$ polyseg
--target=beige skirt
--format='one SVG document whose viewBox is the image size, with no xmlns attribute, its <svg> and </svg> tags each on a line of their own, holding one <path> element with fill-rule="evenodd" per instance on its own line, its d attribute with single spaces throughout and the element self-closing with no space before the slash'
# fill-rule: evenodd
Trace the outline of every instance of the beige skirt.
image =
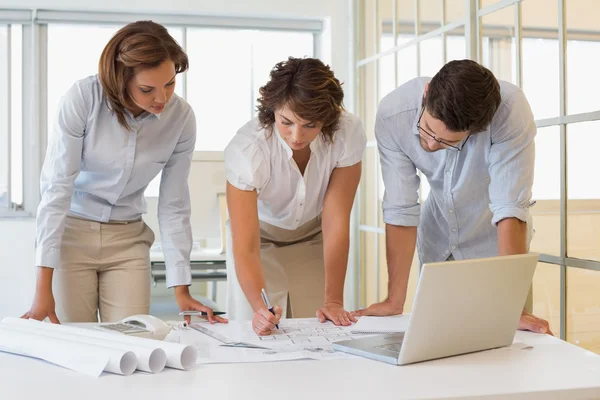
<svg viewBox="0 0 600 400">
<path fill-rule="evenodd" d="M 294 230 L 287 230 L 260 221 L 261 248 L 260 255 L 266 282 L 266 288 L 272 304 L 281 306 L 284 311 L 284 317 L 291 318 L 315 317 L 317 309 L 323 306 L 324 300 L 325 272 L 323 250 L 323 241 L 321 229 L 321 217 L 319 216 Z M 227 309 L 228 317 L 233 320 L 251 320 L 254 313 L 243 292 L 237 279 L 229 222 L 227 222 L 227 270 L 228 274 L 227 297 Z"/>
</svg>

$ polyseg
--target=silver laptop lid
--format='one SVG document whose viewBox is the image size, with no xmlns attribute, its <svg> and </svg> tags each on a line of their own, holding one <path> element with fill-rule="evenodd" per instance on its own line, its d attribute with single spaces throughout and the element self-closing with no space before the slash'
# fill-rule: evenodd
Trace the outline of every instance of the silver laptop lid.
<svg viewBox="0 0 600 400">
<path fill-rule="evenodd" d="M 478 351 L 508 345 L 512 343 L 533 277 L 539 254 L 530 254 L 424 264 L 417 288 L 410 319 L 398 360 L 398 364 L 404 364 Z"/>
</svg>

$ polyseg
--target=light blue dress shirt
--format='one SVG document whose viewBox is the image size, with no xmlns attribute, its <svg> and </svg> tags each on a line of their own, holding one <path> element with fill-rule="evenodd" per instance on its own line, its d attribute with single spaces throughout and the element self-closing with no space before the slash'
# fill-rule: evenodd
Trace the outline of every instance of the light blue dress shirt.
<svg viewBox="0 0 600 400">
<path fill-rule="evenodd" d="M 61 99 L 51 133 L 40 181 L 42 198 L 37 213 L 37 232 L 36 265 L 60 269 L 60 251 L 66 216 L 70 214 L 98 222 L 136 220 L 147 211 L 144 192 L 149 183 L 162 171 L 158 208 L 158 217 L 167 272 L 167 287 L 191 284 L 190 256 L 192 245 L 192 234 L 190 222 L 190 202 L 188 178 L 196 137 L 196 125 L 193 110 L 186 101 L 174 94 L 159 116 L 145 112 L 135 118 L 129 112 L 127 116 L 131 131 L 121 126 L 116 117 L 109 109 L 97 76 L 91 76 L 75 83 Z"/>
<path fill-rule="evenodd" d="M 400 226 L 418 226 L 417 246 L 421 263 L 446 260 L 451 254 L 456 259 L 468 259 L 498 255 L 497 222 L 511 216 L 528 223 L 528 240 L 530 240 L 532 227 L 530 211 L 535 157 L 534 140 L 536 128 L 530 107 L 522 91 L 512 84 L 500 81 L 502 101 L 487 130 L 472 135 L 461 152 L 447 149 L 429 153 L 421 147 L 416 123 L 420 114 L 425 85 L 431 78 L 416 78 L 395 89 L 381 101 L 377 114 L 375 130 L 385 187 L 383 203 L 383 218 L 385 223 Z M 428 198 L 420 206 L 418 192 L 420 181 L 417 169 L 427 178 L 431 188 Z"/>
</svg>

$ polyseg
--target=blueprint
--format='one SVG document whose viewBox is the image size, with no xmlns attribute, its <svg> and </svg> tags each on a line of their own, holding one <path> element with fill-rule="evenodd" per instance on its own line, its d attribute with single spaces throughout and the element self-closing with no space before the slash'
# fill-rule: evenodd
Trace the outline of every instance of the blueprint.
<svg viewBox="0 0 600 400">
<path fill-rule="evenodd" d="M 330 322 L 321 323 L 315 318 L 308 319 L 282 319 L 277 330 L 270 336 L 257 336 L 252 329 L 250 321 L 239 322 L 231 321 L 227 324 L 212 324 L 204 322 L 193 323 L 190 327 L 200 331 L 222 342 L 227 346 L 214 346 L 209 349 L 208 354 L 204 353 L 205 357 L 200 357 L 198 363 L 233 362 L 255 362 L 278 361 L 297 359 L 316 359 L 321 360 L 345 358 L 353 358 L 353 356 L 332 350 L 330 344 L 336 341 L 347 340 L 369 336 L 362 334 L 353 334 L 349 327 L 336 326 Z"/>
</svg>

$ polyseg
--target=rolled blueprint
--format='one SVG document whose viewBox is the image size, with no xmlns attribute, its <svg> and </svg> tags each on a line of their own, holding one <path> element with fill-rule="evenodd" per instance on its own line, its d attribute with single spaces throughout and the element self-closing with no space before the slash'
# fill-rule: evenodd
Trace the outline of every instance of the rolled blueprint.
<svg viewBox="0 0 600 400">
<path fill-rule="evenodd" d="M 133 352 L 137 359 L 137 369 L 146 372 L 157 373 L 162 371 L 166 364 L 166 352 L 157 346 L 151 347 L 131 343 L 127 344 L 109 339 L 103 339 L 87 336 L 73 332 L 69 329 L 56 329 L 50 324 L 37 321 L 13 318 L 8 321 L 0 323 L 0 327 L 6 326 L 12 329 L 36 335 L 40 335 L 76 342 L 88 344 L 94 346 L 100 346 Z M 67 326 L 59 326 L 59 328 L 70 328 Z"/>
<path fill-rule="evenodd" d="M 23 330 L 13 329 L 15 327 L 0 324 L 0 351 L 8 352 L 30 357 L 38 358 L 59 366 L 97 377 L 104 371 L 124 375 L 130 375 L 136 369 L 137 359 L 133 352 L 61 339 L 27 332 Z"/>
<path fill-rule="evenodd" d="M 27 320 L 11 317 L 6 317 L 0 323 L 0 327 L 5 325 L 18 326 L 33 326 L 46 331 L 50 331 L 74 334 L 97 339 L 106 340 L 132 345 L 141 346 L 147 348 L 161 348 L 166 354 L 166 366 L 172 368 L 185 370 L 191 368 L 196 365 L 197 352 L 195 346 L 143 338 L 111 332 L 105 332 L 95 329 L 91 329 L 76 327 L 65 325 L 52 324 L 33 320 Z"/>
</svg>

